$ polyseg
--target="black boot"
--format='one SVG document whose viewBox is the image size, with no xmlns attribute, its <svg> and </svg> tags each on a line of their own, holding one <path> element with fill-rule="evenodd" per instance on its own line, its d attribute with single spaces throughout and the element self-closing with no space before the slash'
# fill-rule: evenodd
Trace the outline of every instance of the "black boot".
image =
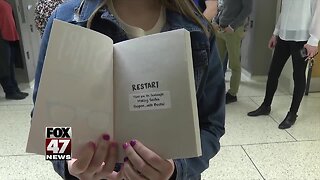
<svg viewBox="0 0 320 180">
<path fill-rule="evenodd" d="M 256 116 L 265 115 L 269 115 L 271 111 L 271 107 L 269 106 L 261 105 L 259 108 L 254 111 L 249 112 L 247 115 L 250 116 L 254 116 L 252 117 Z"/>
<path fill-rule="evenodd" d="M 17 93 L 22 95 L 26 97 L 30 94 L 29 93 L 23 92 L 19 89 L 18 88 Z"/>
<path fill-rule="evenodd" d="M 294 113 L 288 112 L 287 116 L 285 118 L 280 124 L 278 128 L 281 129 L 287 129 L 291 127 L 295 122 L 297 117 L 299 117 Z"/>
<path fill-rule="evenodd" d="M 19 93 L 9 93 L 11 94 L 6 94 L 5 97 L 6 99 L 13 100 L 21 100 L 26 98 L 27 97 Z"/>
<path fill-rule="evenodd" d="M 231 95 L 228 91 L 228 93 L 226 93 L 226 104 L 232 103 L 237 101 L 237 96 L 235 96 Z"/>
</svg>

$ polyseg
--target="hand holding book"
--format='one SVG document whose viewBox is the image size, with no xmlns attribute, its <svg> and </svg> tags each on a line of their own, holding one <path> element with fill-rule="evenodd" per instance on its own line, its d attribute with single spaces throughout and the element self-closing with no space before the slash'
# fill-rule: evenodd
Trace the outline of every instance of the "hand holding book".
<svg viewBox="0 0 320 180">
<path fill-rule="evenodd" d="M 67 161 L 68 170 L 71 175 L 76 177 L 81 180 L 84 179 L 122 179 L 123 175 L 120 173 L 114 171 L 115 165 L 117 160 L 118 152 L 118 143 L 110 141 L 110 136 L 107 134 L 105 134 L 100 136 L 96 142 L 89 142 L 83 146 L 78 148 L 76 151 L 76 157 L 71 160 Z"/>
<path fill-rule="evenodd" d="M 123 144 L 123 147 L 127 156 L 124 163 L 124 168 L 123 168 L 125 179 L 169 179 L 174 172 L 175 166 L 173 160 L 166 160 L 162 158 L 154 152 L 146 147 L 140 142 L 136 140 L 131 140 L 130 143 Z"/>
<path fill-rule="evenodd" d="M 118 143 L 110 141 L 110 137 L 108 134 L 104 134 L 98 139 L 96 143 L 90 142 L 77 150 L 78 152 L 77 157 L 67 162 L 68 170 L 71 175 L 81 179 L 114 179 L 112 180 L 123 179 L 169 179 L 174 172 L 175 166 L 173 160 L 166 160 L 162 158 L 154 152 L 146 147 L 140 142 L 136 140 L 131 140 L 130 143 L 124 143 L 122 147 L 125 151 L 126 157 L 119 173 L 114 171 L 118 156 Z"/>
</svg>

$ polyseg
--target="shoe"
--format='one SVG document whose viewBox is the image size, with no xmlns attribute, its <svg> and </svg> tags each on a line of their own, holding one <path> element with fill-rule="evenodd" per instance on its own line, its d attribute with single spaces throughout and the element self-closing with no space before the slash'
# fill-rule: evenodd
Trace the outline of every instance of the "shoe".
<svg viewBox="0 0 320 180">
<path fill-rule="evenodd" d="M 288 112 L 287 116 L 285 118 L 280 124 L 278 128 L 281 129 L 287 129 L 291 127 L 295 122 L 297 117 L 299 117 L 294 113 Z"/>
<path fill-rule="evenodd" d="M 269 106 L 267 106 L 261 105 L 259 108 L 254 111 L 249 112 L 247 115 L 250 116 L 254 117 L 256 116 L 265 115 L 269 115 L 271 111 L 271 107 Z"/>
<path fill-rule="evenodd" d="M 232 103 L 237 101 L 237 96 L 234 96 L 229 93 L 226 93 L 226 104 Z"/>
<path fill-rule="evenodd" d="M 30 94 L 29 93 L 23 92 L 19 90 L 18 89 L 17 93 L 22 95 L 26 97 Z"/>
<path fill-rule="evenodd" d="M 6 94 L 5 97 L 6 99 L 13 100 L 21 100 L 26 98 L 27 97 L 19 93 L 14 93 L 12 94 Z"/>
</svg>

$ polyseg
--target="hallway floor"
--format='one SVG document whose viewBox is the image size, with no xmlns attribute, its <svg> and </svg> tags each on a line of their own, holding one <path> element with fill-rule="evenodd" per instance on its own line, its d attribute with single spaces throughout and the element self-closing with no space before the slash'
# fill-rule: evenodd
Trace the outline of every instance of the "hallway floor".
<svg viewBox="0 0 320 180">
<path fill-rule="evenodd" d="M 312 93 L 303 100 L 300 110 L 298 119 L 295 125 L 289 130 L 278 130 L 278 126 L 285 116 L 291 101 L 291 96 L 287 93 L 283 91 L 278 91 L 274 100 L 271 114 L 268 116 L 252 118 L 247 116 L 247 112 L 256 109 L 263 100 L 265 86 L 265 82 L 258 82 L 244 79 L 241 84 L 240 91 L 238 95 L 238 102 L 226 106 L 226 134 L 221 140 L 222 147 L 218 155 L 211 160 L 209 169 L 204 172 L 202 176 L 204 180 L 218 180 L 223 179 L 232 180 L 236 179 L 243 180 L 255 179 L 278 180 L 290 179 L 295 180 L 305 179 L 310 180 L 320 179 L 320 93 Z M 0 91 L 0 130 L 1 134 L 0 147 L 0 180 L 18 180 L 22 179 L 35 180 L 55 180 L 60 179 L 53 169 L 50 162 L 45 161 L 43 156 L 34 155 L 25 153 L 25 149 L 30 125 L 30 112 L 32 108 L 31 94 L 27 99 L 20 101 L 8 101 L 4 99 L 4 94 Z"/>
</svg>

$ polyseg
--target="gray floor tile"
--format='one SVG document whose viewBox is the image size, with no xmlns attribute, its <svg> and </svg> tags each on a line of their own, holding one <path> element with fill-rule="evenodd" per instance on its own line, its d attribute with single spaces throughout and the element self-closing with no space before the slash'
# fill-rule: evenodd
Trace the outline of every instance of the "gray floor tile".
<svg viewBox="0 0 320 180">
<path fill-rule="evenodd" d="M 209 169 L 205 171 L 202 175 L 202 180 L 231 180 L 244 179 L 249 180 L 253 179 L 257 180 L 262 178 L 250 160 L 241 147 L 242 146 L 239 146 L 235 147 L 222 147 L 219 153 L 210 161 L 210 165 Z"/>
<path fill-rule="evenodd" d="M 320 141 L 306 142 L 281 143 L 277 144 L 253 145 L 243 147 L 266 180 L 310 180 L 320 179 L 320 152 L 319 154 Z"/>
<path fill-rule="evenodd" d="M 63 179 L 54 172 L 51 162 L 47 161 L 44 160 L 44 156 L 39 156 L 33 155 L 31 156 L 14 156 L 0 157 L 0 179 L 5 180 L 56 180 Z"/>
<path fill-rule="evenodd" d="M 0 154 L 3 155 L 18 155 L 25 154 L 26 143 L 27 141 L 30 125 L 30 112 L 31 111 L 28 110 L 24 111 L 0 111 L 1 116 L 0 117 L 0 123 L 1 121 L 0 130 L 1 135 L 0 146 L 1 146 L 0 150 Z"/>
</svg>

